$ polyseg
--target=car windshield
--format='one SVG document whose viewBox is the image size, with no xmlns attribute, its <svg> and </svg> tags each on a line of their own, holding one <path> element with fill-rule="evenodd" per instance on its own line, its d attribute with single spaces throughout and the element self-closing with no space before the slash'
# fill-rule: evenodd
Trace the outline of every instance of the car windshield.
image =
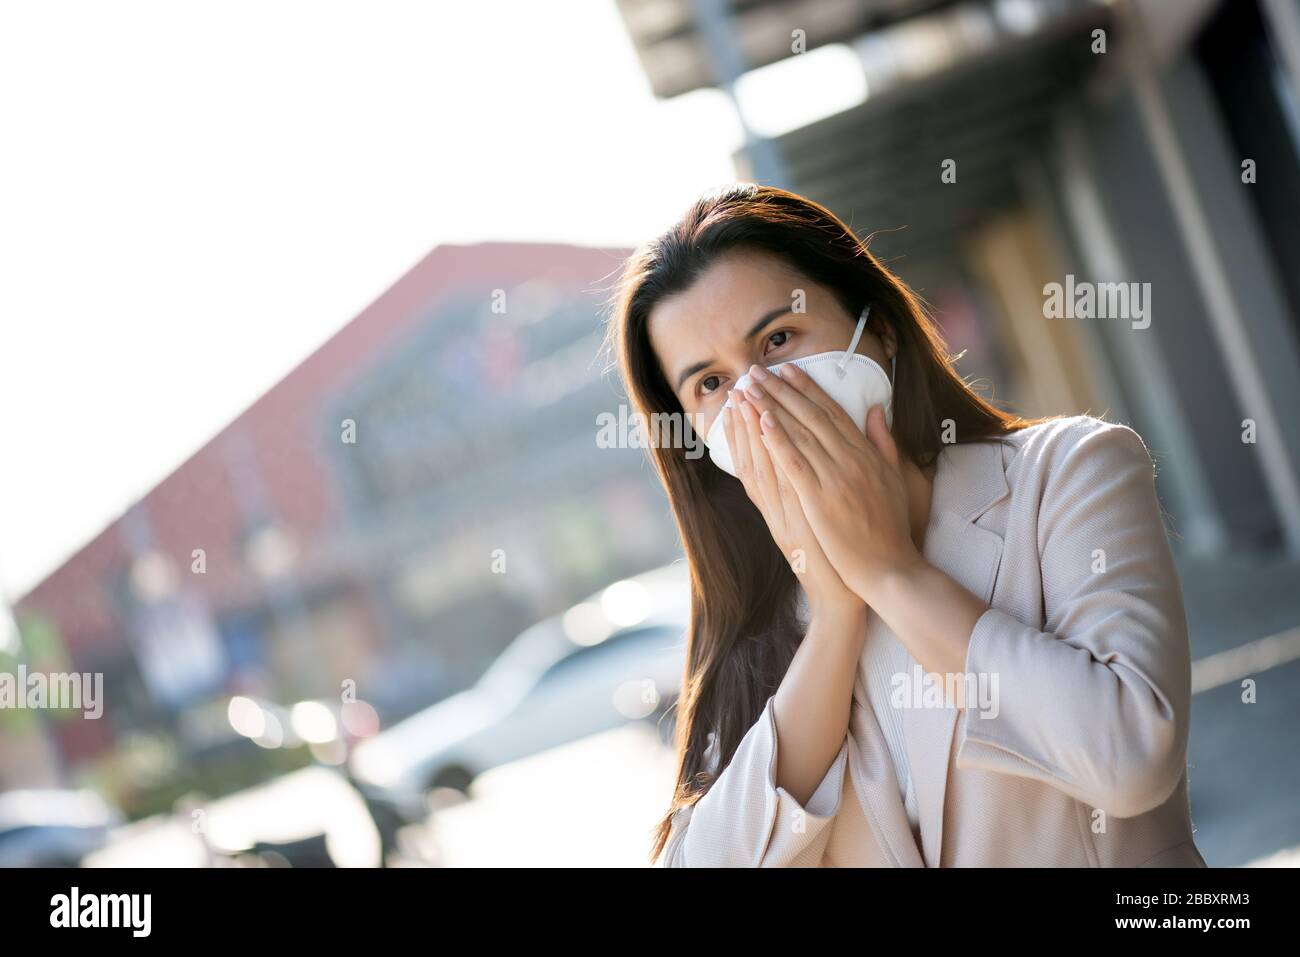
<svg viewBox="0 0 1300 957">
<path fill-rule="evenodd" d="M 582 647 L 553 664 L 540 678 L 544 681 L 550 681 L 575 669 L 581 673 L 581 669 L 604 656 L 626 654 L 644 656 L 671 650 L 678 638 L 674 629 L 668 626 L 660 625 L 648 627 L 637 627 L 617 632 L 596 645 Z"/>
<path fill-rule="evenodd" d="M 542 628 L 550 622 L 545 622 L 520 636 L 479 680 L 479 687 L 494 694 L 522 697 L 543 681 L 549 681 L 575 667 L 591 661 L 595 655 L 617 654 L 643 642 L 655 642 L 666 651 L 681 639 L 678 630 L 664 625 L 631 628 L 616 632 L 597 644 L 588 646 L 577 645 L 567 638 L 562 627 Z"/>
<path fill-rule="evenodd" d="M 528 628 L 509 644 L 478 680 L 476 688 L 493 695 L 520 696 L 530 691 L 548 670 L 577 653 L 599 647 L 631 632 L 645 630 L 637 627 L 614 633 L 603 640 L 588 644 L 575 642 L 565 624 L 565 616 L 557 615 Z M 675 564 L 640 576 L 633 580 L 646 598 L 648 608 L 654 608 L 659 618 L 686 619 L 689 612 L 689 593 L 685 565 Z M 569 610 L 596 609 L 599 616 L 600 596 L 595 596 Z"/>
<path fill-rule="evenodd" d="M 557 617 L 542 621 L 523 632 L 502 652 L 477 682 L 477 687 L 492 694 L 511 696 L 523 694 L 532 687 L 546 670 L 579 648 L 564 631 L 561 618 Z"/>
</svg>

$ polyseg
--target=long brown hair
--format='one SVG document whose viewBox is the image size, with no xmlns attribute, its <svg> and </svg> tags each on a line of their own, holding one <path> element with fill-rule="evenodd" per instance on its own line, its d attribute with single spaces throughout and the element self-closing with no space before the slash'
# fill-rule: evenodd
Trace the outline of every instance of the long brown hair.
<svg viewBox="0 0 1300 957">
<path fill-rule="evenodd" d="M 739 183 L 704 194 L 668 231 L 642 246 L 627 260 L 616 290 L 606 345 L 614 354 L 634 410 L 645 416 L 684 412 L 650 345 L 647 320 L 661 300 L 688 289 L 720 255 L 739 249 L 777 254 L 804 276 L 830 290 L 854 320 L 869 302 L 872 312 L 892 325 L 898 341 L 892 434 L 902 454 L 923 467 L 941 452 L 946 419 L 959 442 L 995 439 L 1031 424 L 1030 420 L 1001 411 L 975 393 L 956 372 L 946 346 L 920 300 L 870 252 L 866 244 L 824 206 L 781 188 Z M 684 679 L 676 707 L 677 784 L 670 808 L 655 829 L 650 859 L 655 862 L 667 842 L 674 813 L 705 795 L 714 779 L 704 758 L 712 732 L 720 774 L 784 677 L 803 635 L 794 611 L 796 577 L 740 482 L 718 468 L 708 456 L 689 459 L 681 443 L 661 444 L 652 437 L 649 454 L 669 498 L 690 570 L 691 606 Z"/>
</svg>

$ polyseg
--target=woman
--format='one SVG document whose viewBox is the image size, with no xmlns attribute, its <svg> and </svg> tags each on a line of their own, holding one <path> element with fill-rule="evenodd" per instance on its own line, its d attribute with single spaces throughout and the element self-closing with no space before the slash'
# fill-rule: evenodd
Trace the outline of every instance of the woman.
<svg viewBox="0 0 1300 957">
<path fill-rule="evenodd" d="M 1185 773 L 1191 666 L 1180 590 L 1154 490 L 1152 459 L 1135 431 L 1085 415 L 1029 420 L 1006 414 L 976 395 L 956 373 L 934 326 L 911 294 L 828 209 L 784 190 L 743 183 L 705 196 L 668 232 L 639 250 L 626 265 L 609 336 L 633 405 L 642 415 L 684 414 L 708 440 L 708 457 L 688 443 L 656 443 L 651 455 L 670 500 L 691 571 L 692 611 L 683 689 L 677 706 L 678 785 L 650 855 L 663 866 L 1206 866 L 1192 839 Z"/>
</svg>

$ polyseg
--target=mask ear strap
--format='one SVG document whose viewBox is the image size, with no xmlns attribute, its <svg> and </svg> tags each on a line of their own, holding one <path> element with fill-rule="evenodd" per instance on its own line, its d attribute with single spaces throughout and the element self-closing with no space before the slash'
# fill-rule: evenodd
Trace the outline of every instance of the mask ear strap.
<svg viewBox="0 0 1300 957">
<path fill-rule="evenodd" d="M 857 346 L 864 331 L 871 307 L 869 303 L 865 308 L 860 317 L 849 345 L 841 360 L 837 363 L 837 367 L 842 375 L 855 351 Z"/>
</svg>

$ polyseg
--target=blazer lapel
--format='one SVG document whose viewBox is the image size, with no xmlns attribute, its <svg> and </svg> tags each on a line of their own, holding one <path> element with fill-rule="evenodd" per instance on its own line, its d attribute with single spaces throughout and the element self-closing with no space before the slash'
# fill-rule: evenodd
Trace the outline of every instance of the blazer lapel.
<svg viewBox="0 0 1300 957">
<path fill-rule="evenodd" d="M 925 559 L 986 602 L 990 602 L 1004 542 L 1000 536 L 975 524 L 975 520 L 1009 492 L 1000 443 L 978 442 L 946 447 L 940 455 L 932 492 L 931 509 L 923 550 Z M 910 701 L 903 714 L 903 732 L 916 798 L 925 867 L 940 866 L 946 787 L 958 710 L 953 707 L 925 706 L 925 699 Z M 915 694 L 921 675 L 920 666 L 909 654 L 909 686 Z M 909 844 L 914 842 L 903 818 Z M 944 686 L 940 680 L 936 688 L 941 692 Z"/>
</svg>

